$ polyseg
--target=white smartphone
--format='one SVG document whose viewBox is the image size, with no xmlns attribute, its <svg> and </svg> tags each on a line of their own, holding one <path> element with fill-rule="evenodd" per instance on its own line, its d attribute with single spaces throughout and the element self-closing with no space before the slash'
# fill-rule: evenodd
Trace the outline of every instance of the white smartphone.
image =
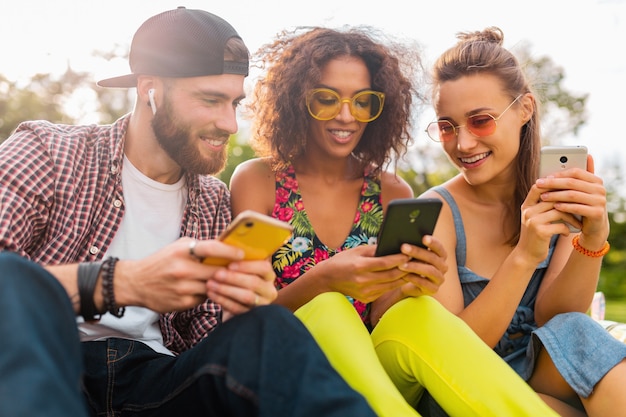
<svg viewBox="0 0 626 417">
<path fill-rule="evenodd" d="M 586 147 L 581 145 L 576 145 L 572 146 L 544 146 L 541 150 L 539 178 L 545 177 L 556 172 L 575 167 L 581 168 L 586 170 L 587 164 L 587 157 L 588 151 Z"/>
<path fill-rule="evenodd" d="M 286 242 L 291 237 L 293 227 L 287 223 L 263 214 L 251 210 L 247 210 L 242 212 L 235 218 L 224 232 L 220 235 L 219 239 L 225 243 L 241 248 L 245 251 L 244 260 L 259 260 L 268 258 Z M 229 260 L 208 257 L 204 259 L 203 263 L 214 265 L 225 265 L 229 263 Z"/>
<path fill-rule="evenodd" d="M 587 158 L 588 150 L 585 146 L 579 145 L 573 145 L 571 146 L 543 146 L 541 151 L 539 177 L 542 178 L 563 170 L 576 167 L 587 170 Z M 571 233 L 575 233 L 580 232 L 580 229 L 568 224 Z M 580 221 L 581 217 L 577 215 L 575 217 Z"/>
</svg>

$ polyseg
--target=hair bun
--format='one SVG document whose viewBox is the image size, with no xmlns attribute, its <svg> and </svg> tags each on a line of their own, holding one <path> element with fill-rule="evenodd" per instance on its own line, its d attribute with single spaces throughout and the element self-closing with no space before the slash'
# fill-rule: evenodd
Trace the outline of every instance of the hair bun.
<svg viewBox="0 0 626 417">
<path fill-rule="evenodd" d="M 481 31 L 465 32 L 461 32 L 457 33 L 457 37 L 460 43 L 473 42 L 477 41 L 495 43 L 499 45 L 503 44 L 504 37 L 503 32 L 500 28 L 493 26 L 485 29 Z"/>
</svg>

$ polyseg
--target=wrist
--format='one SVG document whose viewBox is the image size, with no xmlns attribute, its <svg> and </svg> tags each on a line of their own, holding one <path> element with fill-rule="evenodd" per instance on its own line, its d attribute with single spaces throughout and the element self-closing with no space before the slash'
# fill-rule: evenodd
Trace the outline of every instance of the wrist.
<svg viewBox="0 0 626 417">
<path fill-rule="evenodd" d="M 513 265 L 516 269 L 529 270 L 535 270 L 540 262 L 545 259 L 545 255 L 541 256 L 532 256 L 531 251 L 517 246 L 513 250 L 509 258 Z"/>
<path fill-rule="evenodd" d="M 302 283 L 307 282 L 309 287 L 313 289 L 313 292 L 317 295 L 328 292 L 332 292 L 337 290 L 333 287 L 334 281 L 332 274 L 328 273 L 324 273 L 323 263 L 319 263 L 315 267 L 308 270 L 301 275 L 296 281 L 301 280 L 303 277 Z"/>
<path fill-rule="evenodd" d="M 114 292 L 116 304 L 121 307 L 132 306 L 140 306 L 145 307 L 145 305 L 141 303 L 143 295 L 134 293 L 132 286 L 130 286 L 128 277 L 133 276 L 137 277 L 140 272 L 136 267 L 136 262 L 127 260 L 118 260 L 115 266 L 114 285 Z"/>
<path fill-rule="evenodd" d="M 94 292 L 93 299 L 94 300 L 94 304 L 99 313 L 100 314 L 104 314 L 106 311 L 102 295 L 102 282 L 101 275 L 99 275 Z"/>
<path fill-rule="evenodd" d="M 77 284 L 79 299 L 79 314 L 83 317 L 85 321 L 92 321 L 99 320 L 101 314 L 104 310 L 101 303 L 96 301 L 96 293 L 99 293 L 98 289 L 99 277 L 102 267 L 102 262 L 83 262 L 78 265 L 77 274 Z"/>
<path fill-rule="evenodd" d="M 601 244 L 592 239 L 585 239 L 585 236 L 580 234 L 575 236 L 572 240 L 572 245 L 575 250 L 585 256 L 595 258 L 599 258 L 604 256 L 610 249 L 610 244 L 605 239 Z"/>
<path fill-rule="evenodd" d="M 578 235 L 573 238 L 578 238 L 578 243 L 583 247 L 591 251 L 597 251 L 602 250 L 607 242 L 606 238 L 604 239 L 586 235 L 583 233 L 579 233 Z"/>
<path fill-rule="evenodd" d="M 110 257 L 103 261 L 101 271 L 101 283 L 103 304 L 107 312 L 120 319 L 125 313 L 125 307 L 120 307 L 117 303 L 115 295 L 115 271 L 118 258 L 114 257 Z"/>
</svg>

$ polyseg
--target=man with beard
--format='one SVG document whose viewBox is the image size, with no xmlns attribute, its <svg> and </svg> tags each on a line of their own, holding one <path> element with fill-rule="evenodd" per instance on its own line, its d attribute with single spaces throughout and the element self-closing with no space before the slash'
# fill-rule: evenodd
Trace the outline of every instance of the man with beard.
<svg viewBox="0 0 626 417">
<path fill-rule="evenodd" d="M 0 149 L 0 317 L 0 416 L 85 416 L 89 415 L 144 416 L 250 416 L 374 416 L 368 404 L 339 377 L 303 326 L 288 310 L 270 303 L 276 298 L 270 261 L 243 261 L 239 250 L 215 240 L 231 220 L 229 189 L 212 175 L 224 168 L 228 138 L 237 131 L 236 108 L 243 96 L 243 82 L 248 73 L 248 49 L 230 23 L 206 11 L 178 8 L 151 17 L 136 31 L 129 54 L 131 74 L 98 82 L 103 87 L 137 88 L 135 109 L 111 125 L 68 126 L 39 121 L 22 123 Z M 210 256 L 232 261 L 226 268 L 204 264 L 201 259 Z"/>
</svg>

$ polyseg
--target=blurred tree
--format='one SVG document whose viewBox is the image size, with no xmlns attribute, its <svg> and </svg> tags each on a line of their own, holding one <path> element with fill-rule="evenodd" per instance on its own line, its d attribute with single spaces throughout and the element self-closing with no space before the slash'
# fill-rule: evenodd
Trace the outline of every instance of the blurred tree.
<svg viewBox="0 0 626 417">
<path fill-rule="evenodd" d="M 24 87 L 0 74 L 0 142 L 4 141 L 22 121 L 42 119 L 57 123 L 73 124 L 78 123 L 110 123 L 131 110 L 134 98 L 134 89 L 114 89 L 100 88 L 96 86 L 92 74 L 85 72 L 76 72 L 69 65 L 62 75 L 44 74 L 37 74 L 31 77 Z M 107 57 L 104 53 L 96 52 L 96 56 Z"/>
<path fill-rule="evenodd" d="M 624 179 L 620 161 L 616 161 L 609 168 L 603 178 L 607 193 L 610 228 L 609 240 L 611 244 L 611 248 L 608 254 L 604 257 L 602 270 L 598 288 L 599 290 L 604 292 L 606 297 L 610 299 L 620 298 L 621 299 L 626 298 L 626 199 L 623 192 Z"/>
<path fill-rule="evenodd" d="M 21 121 L 38 119 L 53 120 L 60 123 L 73 123 L 74 119 L 68 115 L 64 108 L 65 100 L 82 81 L 85 74 L 76 73 L 69 69 L 61 77 L 56 78 L 49 74 L 38 74 L 32 77 L 27 89 L 19 87 L 16 82 L 11 82 L 0 74 L 0 142 L 6 139 Z"/>
<path fill-rule="evenodd" d="M 98 103 L 98 114 L 100 123 L 111 123 L 132 110 L 136 94 L 135 89 L 102 88 L 91 83 L 92 90 L 95 91 Z M 102 51 L 98 50 L 93 52 L 93 56 L 101 58 L 106 61 L 121 60 L 127 62 L 128 56 L 128 45 L 115 45 L 111 51 Z"/>
<path fill-rule="evenodd" d="M 228 185 L 234 169 L 243 161 L 253 158 L 255 155 L 254 151 L 247 142 L 247 138 L 242 139 L 239 135 L 234 135 L 230 137 L 228 153 L 228 163 L 224 170 L 217 176 Z"/>
<path fill-rule="evenodd" d="M 546 144 L 550 143 L 555 144 L 562 138 L 578 135 L 579 130 L 587 121 L 587 111 L 586 106 L 589 94 L 577 94 L 564 88 L 565 73 L 564 69 L 556 64 L 548 57 L 532 58 L 528 44 L 522 43 L 516 56 L 524 66 L 527 75 L 539 98 L 540 104 L 542 135 Z"/>
<path fill-rule="evenodd" d="M 73 124 L 90 117 L 93 122 L 108 122 L 112 120 L 108 115 L 120 115 L 122 106 L 127 106 L 127 103 L 122 103 L 125 91 L 94 91 L 89 73 L 77 73 L 69 68 L 61 76 L 56 77 L 51 74 L 37 74 L 31 78 L 26 88 L 19 87 L 16 82 L 11 82 L 0 74 L 0 142 L 4 141 L 14 130 L 21 121 L 28 120 L 48 120 L 56 123 Z M 84 104 L 92 103 L 96 100 L 101 109 L 100 113 L 107 115 L 104 119 L 91 117 L 92 110 Z M 129 111 L 131 107 L 126 107 L 124 111 Z"/>
<path fill-rule="evenodd" d="M 134 89 L 119 89 L 101 88 L 96 86 L 94 87 L 99 105 L 98 106 L 99 123 L 111 123 L 132 110 L 136 94 Z"/>
</svg>

